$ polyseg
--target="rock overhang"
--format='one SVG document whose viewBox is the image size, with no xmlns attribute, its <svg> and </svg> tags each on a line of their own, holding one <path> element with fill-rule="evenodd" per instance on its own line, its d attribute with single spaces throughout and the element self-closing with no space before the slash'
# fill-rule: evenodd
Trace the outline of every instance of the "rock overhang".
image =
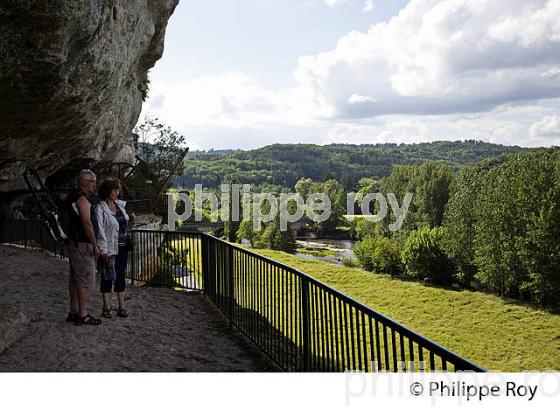
<svg viewBox="0 0 560 410">
<path fill-rule="evenodd" d="M 145 83 L 148 71 L 162 55 L 166 25 L 179 0 L 140 0 L 132 2 L 121 0 L 5 0 L 0 3 L 0 193 L 23 188 L 22 174 L 26 168 L 36 168 L 44 178 L 75 161 L 130 163 L 134 161 L 134 137 L 131 131 L 138 119 L 142 106 L 142 87 Z"/>
</svg>

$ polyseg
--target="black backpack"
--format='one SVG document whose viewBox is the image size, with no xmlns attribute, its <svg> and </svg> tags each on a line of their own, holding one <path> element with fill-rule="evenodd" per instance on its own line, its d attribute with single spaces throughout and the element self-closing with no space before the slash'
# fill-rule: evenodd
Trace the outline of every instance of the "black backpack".
<svg viewBox="0 0 560 410">
<path fill-rule="evenodd" d="M 80 190 L 76 190 L 67 195 L 65 205 L 67 216 L 67 225 L 68 239 L 75 242 L 85 242 L 89 243 L 90 241 L 86 234 L 85 230 L 82 223 L 76 203 L 81 196 L 85 196 L 91 203 L 90 217 L 93 227 L 95 236 L 97 236 L 99 229 L 96 212 L 96 208 L 98 204 L 97 198 Z"/>
</svg>

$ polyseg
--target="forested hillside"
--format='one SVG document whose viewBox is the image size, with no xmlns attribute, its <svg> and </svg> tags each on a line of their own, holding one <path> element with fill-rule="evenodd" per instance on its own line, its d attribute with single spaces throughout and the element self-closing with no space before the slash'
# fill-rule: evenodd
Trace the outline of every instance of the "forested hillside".
<svg viewBox="0 0 560 410">
<path fill-rule="evenodd" d="M 418 144 L 388 144 L 366 145 L 335 144 L 324 146 L 305 144 L 276 144 L 249 151 L 212 151 L 206 152 L 196 151 L 188 154 L 183 175 L 176 178 L 175 184 L 179 186 L 191 187 L 198 183 L 209 188 L 216 187 L 221 183 L 234 180 L 238 183 L 248 183 L 256 185 L 275 185 L 287 187 L 293 187 L 299 179 L 304 178 L 320 181 L 335 179 L 341 182 L 346 189 L 353 189 L 360 179 L 364 177 L 379 179 L 390 175 L 393 165 L 418 164 L 428 160 L 445 163 L 453 170 L 459 170 L 463 165 L 475 163 L 486 158 L 526 150 L 516 146 L 512 147 L 470 140 L 457 142 L 442 141 Z"/>
</svg>

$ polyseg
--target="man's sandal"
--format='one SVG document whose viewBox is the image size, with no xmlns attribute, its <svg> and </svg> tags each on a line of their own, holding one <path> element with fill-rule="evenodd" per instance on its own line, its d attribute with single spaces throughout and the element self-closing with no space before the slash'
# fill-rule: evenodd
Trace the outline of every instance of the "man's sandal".
<svg viewBox="0 0 560 410">
<path fill-rule="evenodd" d="M 121 308 L 120 307 L 117 311 L 117 316 L 122 317 L 120 318 L 124 318 L 128 317 L 128 315 L 125 309 Z"/>
<path fill-rule="evenodd" d="M 66 317 L 66 322 L 76 322 L 79 318 L 79 314 L 77 313 L 73 313 L 69 312 L 67 318 Z"/>
<path fill-rule="evenodd" d="M 109 309 L 103 309 L 102 313 L 102 317 L 105 318 L 112 318 L 111 310 Z"/>
<path fill-rule="evenodd" d="M 78 318 L 80 319 L 76 320 L 75 325 L 99 325 L 103 322 L 101 320 L 94 317 L 89 314 L 84 317 L 80 317 Z"/>
</svg>

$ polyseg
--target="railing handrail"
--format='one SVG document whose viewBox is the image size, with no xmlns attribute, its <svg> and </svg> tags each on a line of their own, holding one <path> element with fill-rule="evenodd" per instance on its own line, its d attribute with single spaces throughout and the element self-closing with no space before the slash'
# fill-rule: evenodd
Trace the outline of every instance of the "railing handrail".
<svg viewBox="0 0 560 410">
<path fill-rule="evenodd" d="M 390 318 L 370 307 L 362 303 L 334 288 L 293 267 L 274 260 L 238 245 L 202 232 L 162 231 L 152 230 L 146 232 L 159 233 L 195 234 L 206 237 L 211 240 L 217 241 L 238 251 L 252 256 L 258 259 L 288 271 L 334 295 L 350 305 L 372 316 L 383 324 L 387 325 L 415 342 L 420 346 L 429 349 L 443 357 L 468 368 L 472 368 L 474 371 L 485 372 L 485 369 L 473 363 L 467 359 L 416 332 L 395 320 Z"/>
<path fill-rule="evenodd" d="M 434 352 L 451 359 L 458 364 L 462 364 L 473 369 L 474 371 L 485 372 L 485 369 L 471 362 L 467 359 L 453 352 L 433 341 L 412 330 L 400 323 L 388 317 L 368 306 L 356 300 L 351 297 L 295 268 L 279 262 L 232 243 L 205 233 L 199 233 L 202 235 L 231 247 L 235 249 L 282 268 L 290 271 L 295 274 L 332 294 L 365 313 L 370 314 L 381 322 L 394 328 L 404 335 L 406 335 L 420 346 L 432 349 Z"/>
<path fill-rule="evenodd" d="M 147 199 L 133 199 L 125 200 L 125 201 L 127 204 L 132 203 L 140 203 L 151 202 L 151 199 L 145 198 Z"/>
</svg>

